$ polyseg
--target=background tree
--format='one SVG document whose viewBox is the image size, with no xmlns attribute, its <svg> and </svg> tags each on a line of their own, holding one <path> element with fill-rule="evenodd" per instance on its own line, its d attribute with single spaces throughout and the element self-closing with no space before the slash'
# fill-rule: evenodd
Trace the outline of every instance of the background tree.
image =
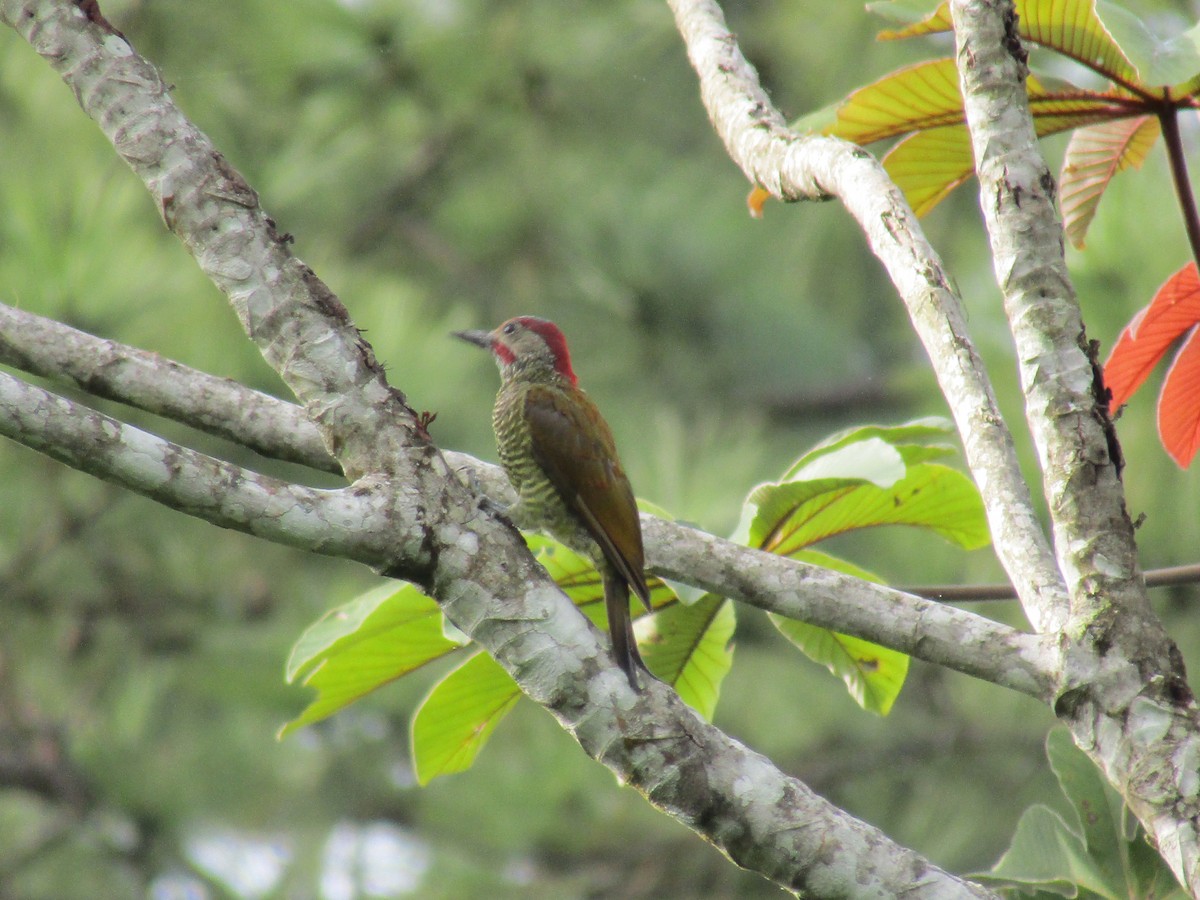
<svg viewBox="0 0 1200 900">
<path fill-rule="evenodd" d="M 205 18 L 205 11 L 136 3 L 105 10 L 140 50 L 165 65 L 182 103 L 258 190 L 311 265 L 336 287 L 415 406 L 439 410 L 438 443 L 490 453 L 486 419 L 492 377 L 468 354 L 457 363 L 444 332 L 536 308 L 583 336 L 576 351 L 618 434 L 645 434 L 624 453 L 640 493 L 718 533 L 728 532 L 747 486 L 775 474 L 834 425 L 869 417 L 855 401 L 941 411 L 887 298 L 893 291 L 865 266 L 853 227 L 826 210 L 797 253 L 795 226 L 780 215 L 749 224 L 739 209 L 742 187 L 711 140 L 668 17 L 656 4 L 484 10 L 311 5 L 284 26 L 269 7 L 245 3 L 234 21 Z M 5 514 L 6 637 L 5 765 L 6 885 L 13 893 L 64 896 L 82 866 L 116 893 L 149 878 L 163 891 L 185 879 L 214 878 L 247 895 L 322 881 L 333 897 L 355 876 L 389 877 L 392 890 L 434 868 L 450 897 L 470 890 L 668 892 L 755 890 L 714 855 L 680 866 L 680 853 L 711 853 L 654 816 L 631 791 L 620 791 L 530 707 L 473 774 L 411 792 L 400 739 L 419 685 L 399 687 L 298 740 L 274 746 L 263 738 L 304 703 L 276 680 L 289 643 L 319 611 L 373 583 L 360 567 L 314 563 L 243 537 L 217 542 L 210 527 L 174 516 L 6 446 Z M 748 619 L 717 721 L 853 810 L 944 865 L 963 871 L 992 861 L 1027 801 L 1052 793 L 1038 748 L 1051 712 L 1009 692 L 922 666 L 888 722 L 849 717 L 846 698 L 772 647 L 770 632 Z M 3 255 L 5 291 L 19 304 L 267 389 L 283 391 L 249 349 L 144 203 L 143 194 L 43 64 L 9 34 L 3 79 L 8 128 Z M 799 84 L 827 84 L 840 61 L 847 90 L 862 74 L 844 50 L 791 47 L 797 12 L 755 7 L 734 21 L 782 107 L 808 108 L 830 99 L 788 96 Z M 995 577 L 988 559 L 934 558 L 903 537 L 868 546 L 872 568 L 900 581 Z M 1138 505 L 1177 509 L 1189 482 L 1133 466 L 1126 477 Z M 1185 529 L 1150 519 L 1143 543 L 1172 563 L 1185 557 Z M 984 356 L 1004 351 L 993 302 L 971 308 Z M 949 212 L 947 253 L 980 249 Z M 1012 809 L 981 822 L 974 809 L 995 809 L 996 784 L 1015 798 Z M 248 463 L 248 451 L 187 436 L 188 443 Z M 870 31 L 856 10 L 838 7 L 857 46 Z M 781 283 L 816 298 L 814 307 L 778 302 Z M 1113 227 L 1111 265 L 1139 245 Z M 178 230 L 174 196 L 160 190 L 158 211 Z M 537 793 L 553 798 L 514 814 L 513 798 Z M 1112 278 L 1084 261 L 1083 290 Z M 1172 628 L 1186 657 L 1195 632 Z M 376 866 L 377 847 L 405 866 Z M 12 3 L 4 16 L 20 23 L 26 4 Z M 613 21 L 640 24 L 635 43 Z M 957 276 L 982 298 L 981 279 Z M 249 847 L 254 865 L 230 863 Z M 932 787 L 954 802 L 929 802 Z M 1152 225 L 1137 234 L 1155 248 Z"/>
</svg>

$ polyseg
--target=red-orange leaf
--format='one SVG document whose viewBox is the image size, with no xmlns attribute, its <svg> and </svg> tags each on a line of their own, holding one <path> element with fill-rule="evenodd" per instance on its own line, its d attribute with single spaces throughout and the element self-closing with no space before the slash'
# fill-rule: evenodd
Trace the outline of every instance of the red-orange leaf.
<svg viewBox="0 0 1200 900">
<path fill-rule="evenodd" d="M 1159 435 L 1165 450 L 1181 468 L 1188 468 L 1200 445 L 1200 342 L 1197 338 L 1197 330 L 1193 329 L 1177 354 L 1166 376 L 1160 396 L 1157 411 Z"/>
<path fill-rule="evenodd" d="M 1074 246 L 1083 249 L 1086 231 L 1094 216 L 1101 196 L 1114 176 L 1130 166 L 1140 168 L 1161 130 L 1156 116 L 1146 115 L 1127 119 L 1103 122 L 1078 129 L 1073 134 L 1065 155 L 1061 178 L 1060 195 L 1066 233 Z"/>
<path fill-rule="evenodd" d="M 1149 305 L 1137 313 L 1121 334 L 1104 367 L 1105 382 L 1112 394 L 1111 407 L 1114 411 L 1124 404 L 1140 386 L 1174 341 L 1200 321 L 1200 280 L 1196 265 L 1193 261 L 1175 273 L 1162 285 Z"/>
</svg>

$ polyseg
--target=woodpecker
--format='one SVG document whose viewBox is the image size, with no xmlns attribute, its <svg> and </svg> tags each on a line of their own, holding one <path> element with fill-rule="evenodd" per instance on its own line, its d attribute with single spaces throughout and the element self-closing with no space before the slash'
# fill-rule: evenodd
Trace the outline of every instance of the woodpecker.
<svg viewBox="0 0 1200 900">
<path fill-rule="evenodd" d="M 543 531 L 593 562 L 601 576 L 614 658 L 635 690 L 639 689 L 637 669 L 645 669 L 633 635 L 629 601 L 631 589 L 652 612 L 644 571 L 644 552 L 638 512 L 631 486 L 618 457 L 611 431 L 594 403 L 578 385 L 563 333 L 550 320 L 522 315 L 505 322 L 491 332 L 476 330 L 454 332 L 454 336 L 491 351 L 501 372 L 501 385 L 495 402 L 492 420 L 501 463 L 519 498 L 506 512 L 518 527 Z"/>
</svg>

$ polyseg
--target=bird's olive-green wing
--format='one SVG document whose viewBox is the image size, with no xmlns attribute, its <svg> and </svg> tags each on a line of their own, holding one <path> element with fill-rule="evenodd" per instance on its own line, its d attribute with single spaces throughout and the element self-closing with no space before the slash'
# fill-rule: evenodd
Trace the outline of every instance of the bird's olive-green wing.
<svg viewBox="0 0 1200 900">
<path fill-rule="evenodd" d="M 581 391 L 535 386 L 526 393 L 525 408 L 534 458 L 571 509 L 577 514 L 606 557 L 649 609 L 649 594 L 644 575 L 644 554 L 637 508 L 632 489 L 618 459 L 611 431 L 590 399 Z"/>
</svg>

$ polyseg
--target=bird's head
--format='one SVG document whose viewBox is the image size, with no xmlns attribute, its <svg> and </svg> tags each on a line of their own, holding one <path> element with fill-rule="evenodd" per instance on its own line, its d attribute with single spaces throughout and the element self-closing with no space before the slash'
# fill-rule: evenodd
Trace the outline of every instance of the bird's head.
<svg viewBox="0 0 1200 900">
<path fill-rule="evenodd" d="M 520 316 L 508 320 L 492 331 L 473 330 L 454 332 L 454 336 L 491 351 L 502 373 L 507 375 L 514 370 L 531 372 L 541 370 L 555 373 L 573 385 L 577 385 L 577 377 L 573 371 L 565 338 L 559 328 L 548 320 L 531 316 Z"/>
</svg>

